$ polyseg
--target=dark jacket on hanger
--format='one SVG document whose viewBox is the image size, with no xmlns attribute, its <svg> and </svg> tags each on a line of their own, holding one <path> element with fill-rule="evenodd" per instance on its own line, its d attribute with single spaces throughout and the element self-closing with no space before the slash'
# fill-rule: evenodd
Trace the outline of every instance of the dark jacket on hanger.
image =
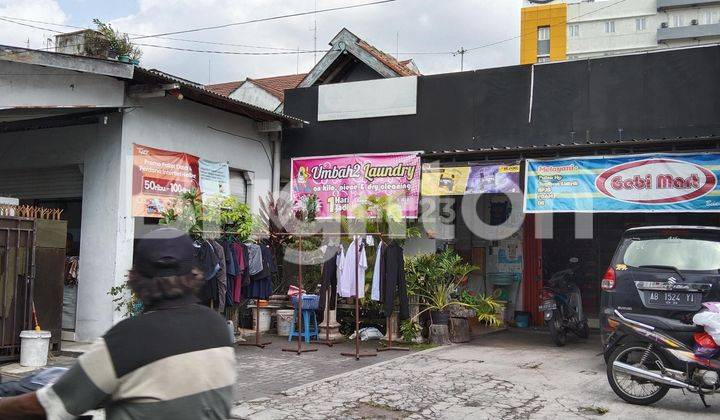
<svg viewBox="0 0 720 420">
<path fill-rule="evenodd" d="M 217 300 L 218 292 L 218 281 L 217 274 L 219 270 L 219 266 L 214 248 L 208 241 L 204 240 L 199 243 L 200 247 L 197 251 L 197 255 L 198 267 L 202 270 L 204 283 L 201 287 L 198 297 L 203 304 L 209 305 L 211 300 Z"/>
<path fill-rule="evenodd" d="M 328 289 L 330 292 L 329 310 L 336 310 L 337 280 L 337 255 L 339 251 L 338 247 L 330 246 L 327 249 L 324 257 L 325 261 L 322 268 L 321 285 L 319 296 L 319 310 L 325 311 Z"/>
<path fill-rule="evenodd" d="M 217 264 L 219 267 L 216 275 L 218 287 L 217 286 L 218 291 L 217 295 L 213 298 L 216 303 L 218 312 L 223 312 L 225 308 L 227 300 L 228 279 L 226 272 L 226 261 L 223 248 L 217 241 L 209 240 L 215 252 Z"/>
<path fill-rule="evenodd" d="M 383 292 L 381 296 L 383 304 L 385 315 L 390 316 L 393 310 L 395 296 L 399 299 L 400 312 L 399 316 L 400 320 L 409 319 L 409 305 L 407 293 L 407 287 L 404 268 L 403 248 L 395 243 L 389 243 L 384 253 L 384 265 L 381 259 L 381 273 L 383 273 L 381 287 Z"/>
</svg>

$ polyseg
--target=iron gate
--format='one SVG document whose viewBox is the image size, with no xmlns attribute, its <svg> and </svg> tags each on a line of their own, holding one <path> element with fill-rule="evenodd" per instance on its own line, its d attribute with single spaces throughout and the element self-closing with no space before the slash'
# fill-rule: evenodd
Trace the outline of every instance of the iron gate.
<svg viewBox="0 0 720 420">
<path fill-rule="evenodd" d="M 20 340 L 19 335 L 22 330 L 32 329 L 32 300 L 35 271 L 36 232 L 34 219 L 27 218 L 0 216 L 0 362 L 18 359 L 20 350 Z"/>
</svg>

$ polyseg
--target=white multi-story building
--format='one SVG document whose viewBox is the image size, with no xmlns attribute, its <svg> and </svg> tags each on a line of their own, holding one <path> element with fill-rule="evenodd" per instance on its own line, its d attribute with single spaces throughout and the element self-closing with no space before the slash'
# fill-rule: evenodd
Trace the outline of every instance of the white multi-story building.
<svg viewBox="0 0 720 420">
<path fill-rule="evenodd" d="M 576 59 L 650 50 L 720 43 L 720 1 L 712 0 L 605 0 L 601 1 L 583 0 L 524 0 L 521 27 L 523 31 L 521 53 L 522 63 L 563 59 Z M 526 32 L 531 31 L 534 26 L 538 35 L 533 38 L 540 48 L 539 53 L 553 48 L 544 45 L 547 39 L 566 45 L 564 58 L 560 51 L 547 58 L 541 54 L 535 53 L 535 60 L 531 60 L 532 51 L 531 38 Z"/>
</svg>

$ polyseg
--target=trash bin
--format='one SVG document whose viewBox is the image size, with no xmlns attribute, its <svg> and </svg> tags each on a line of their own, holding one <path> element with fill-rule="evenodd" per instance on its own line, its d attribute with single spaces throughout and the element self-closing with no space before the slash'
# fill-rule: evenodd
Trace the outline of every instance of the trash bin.
<svg viewBox="0 0 720 420">
<path fill-rule="evenodd" d="M 505 310 L 504 320 L 507 321 L 512 320 L 514 316 L 521 277 L 519 273 L 488 273 L 487 279 L 493 288 L 493 294 L 497 290 L 501 290 L 498 299 L 507 302 Z"/>
</svg>

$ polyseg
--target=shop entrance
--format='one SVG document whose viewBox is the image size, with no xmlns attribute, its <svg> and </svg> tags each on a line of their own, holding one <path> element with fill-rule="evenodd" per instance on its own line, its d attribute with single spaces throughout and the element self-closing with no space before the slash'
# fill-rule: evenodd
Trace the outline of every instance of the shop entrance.
<svg viewBox="0 0 720 420">
<path fill-rule="evenodd" d="M 553 217 L 553 238 L 542 240 L 542 279 L 549 279 L 555 272 L 568 268 L 570 257 L 576 257 L 580 259 L 581 268 L 578 273 L 577 283 L 581 290 L 584 311 L 590 320 L 590 326 L 596 328 L 600 309 L 600 285 L 602 277 L 608 266 L 623 232 L 630 228 L 644 226 L 671 225 L 694 225 L 717 226 L 720 221 L 720 216 L 716 213 L 597 213 L 593 215 L 593 237 L 586 239 L 575 238 L 575 227 L 576 219 L 574 213 L 555 213 Z"/>
<path fill-rule="evenodd" d="M 29 205 L 38 207 L 62 210 L 61 219 L 67 221 L 65 280 L 62 299 L 63 303 L 62 314 L 62 331 L 63 339 L 74 340 L 74 333 L 76 320 L 77 298 L 77 277 L 78 273 L 82 211 L 83 179 L 82 165 L 65 165 L 63 166 L 4 170 L 0 171 L 0 196 L 5 196 L 18 198 L 20 205 Z"/>
</svg>

